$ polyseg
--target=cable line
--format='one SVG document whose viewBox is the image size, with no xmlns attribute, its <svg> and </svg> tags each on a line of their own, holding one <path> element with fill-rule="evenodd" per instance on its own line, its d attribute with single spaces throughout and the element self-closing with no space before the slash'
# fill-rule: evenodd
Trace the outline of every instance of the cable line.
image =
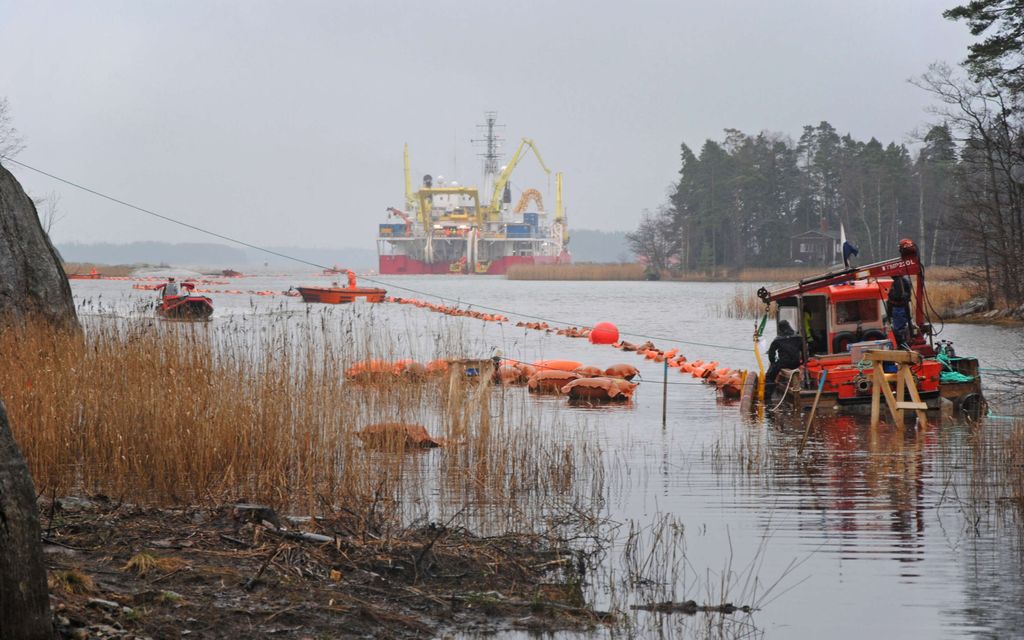
<svg viewBox="0 0 1024 640">
<path fill-rule="evenodd" d="M 30 165 L 0 153 L 0 159 L 7 161 L 72 187 L 140 212 L 189 229 L 268 254 L 324 270 L 330 269 L 330 267 L 263 247 L 194 225 L 120 199 Z M 620 332 L 624 335 L 652 340 L 659 340 L 682 344 L 728 350 L 747 352 L 750 347 L 739 347 L 681 340 L 674 338 L 627 332 Z M 485 305 L 468 303 L 470 307 L 568 326 L 584 326 L 583 323 L 567 322 Z M 463 304 L 462 299 L 448 297 L 407 287 L 365 276 L 359 277 L 369 282 L 412 293 L 458 304 Z"/>
</svg>

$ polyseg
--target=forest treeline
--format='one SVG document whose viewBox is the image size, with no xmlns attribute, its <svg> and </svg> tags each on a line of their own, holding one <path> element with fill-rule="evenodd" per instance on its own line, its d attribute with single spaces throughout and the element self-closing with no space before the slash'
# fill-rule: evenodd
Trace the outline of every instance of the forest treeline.
<svg viewBox="0 0 1024 640">
<path fill-rule="evenodd" d="M 785 265 L 794 263 L 795 236 L 811 230 L 837 234 L 841 224 L 850 240 L 860 249 L 859 264 L 895 256 L 898 240 L 907 236 L 919 244 L 924 264 L 967 265 L 967 273 L 992 306 L 1024 305 L 1024 0 L 975 0 L 944 12 L 946 18 L 965 21 L 973 34 L 980 37 L 959 69 L 936 63 L 913 83 L 934 97 L 933 121 L 922 125 L 913 144 L 856 139 L 825 121 L 804 127 L 798 138 L 770 132 L 748 133 L 728 128 L 720 140 L 706 140 L 697 151 L 683 143 L 679 176 L 666 202 L 656 212 L 645 212 L 637 229 L 628 236 L 631 248 L 656 273 Z"/>
</svg>

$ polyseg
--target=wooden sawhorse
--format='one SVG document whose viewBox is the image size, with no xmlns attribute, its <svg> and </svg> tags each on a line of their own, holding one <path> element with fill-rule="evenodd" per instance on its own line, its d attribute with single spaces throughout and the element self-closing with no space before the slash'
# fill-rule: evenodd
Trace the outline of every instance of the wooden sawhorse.
<svg viewBox="0 0 1024 640">
<path fill-rule="evenodd" d="M 918 392 L 911 367 L 921 363 L 923 357 L 917 352 L 898 350 L 867 350 L 864 355 L 864 359 L 873 363 L 872 384 L 871 427 L 875 427 L 879 424 L 880 402 L 883 389 L 886 403 L 896 426 L 902 429 L 904 425 L 904 410 L 914 410 L 921 425 L 927 427 L 927 418 L 926 414 L 927 404 L 922 401 Z M 896 364 L 898 368 L 895 374 L 884 373 L 883 365 L 887 363 Z M 889 384 L 893 379 L 896 383 L 895 394 Z M 911 401 L 904 401 L 905 393 L 910 395 Z"/>
</svg>

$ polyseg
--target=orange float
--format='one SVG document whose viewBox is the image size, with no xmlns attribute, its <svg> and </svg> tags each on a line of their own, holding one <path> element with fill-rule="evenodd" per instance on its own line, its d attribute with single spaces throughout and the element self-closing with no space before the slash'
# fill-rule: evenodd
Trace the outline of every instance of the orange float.
<svg viewBox="0 0 1024 640">
<path fill-rule="evenodd" d="M 506 385 L 515 385 L 524 383 L 526 379 L 520 369 L 511 365 L 500 365 L 495 371 L 495 380 L 501 384 Z"/>
<path fill-rule="evenodd" d="M 551 370 L 571 372 L 582 365 L 582 363 L 578 361 L 558 360 L 538 360 L 533 363 L 533 366 L 540 370 Z"/>
<path fill-rule="evenodd" d="M 586 365 L 588 366 L 580 366 L 573 371 L 582 377 L 589 378 L 600 377 L 604 375 L 604 370 L 599 367 Z"/>
<path fill-rule="evenodd" d="M 571 401 L 598 402 L 625 402 L 630 400 L 637 385 L 620 378 L 596 377 L 598 378 L 581 378 L 570 382 L 560 389 L 561 393 L 568 395 Z"/>
<path fill-rule="evenodd" d="M 443 440 L 431 437 L 423 426 L 414 424 L 396 423 L 383 423 L 370 425 L 355 434 L 368 447 L 378 449 L 389 450 L 409 448 L 435 448 L 445 445 Z"/>
<path fill-rule="evenodd" d="M 589 331 L 589 341 L 594 344 L 613 344 L 617 342 L 619 338 L 619 332 L 616 326 L 609 322 L 599 322 Z"/>
<path fill-rule="evenodd" d="M 551 393 L 558 394 L 565 385 L 575 380 L 580 379 L 579 376 L 571 371 L 559 370 L 541 370 L 534 374 L 528 381 L 528 388 L 531 393 Z"/>
<path fill-rule="evenodd" d="M 631 365 L 625 364 L 616 364 L 605 369 L 604 375 L 608 377 L 625 379 L 626 380 L 632 380 L 640 371 Z"/>
</svg>

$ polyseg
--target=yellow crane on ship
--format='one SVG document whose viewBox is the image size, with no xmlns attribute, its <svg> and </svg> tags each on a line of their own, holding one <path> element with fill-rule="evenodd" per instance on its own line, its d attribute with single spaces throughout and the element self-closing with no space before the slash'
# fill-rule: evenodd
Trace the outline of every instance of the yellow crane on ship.
<svg viewBox="0 0 1024 640">
<path fill-rule="evenodd" d="M 503 169 L 496 179 L 491 200 L 486 211 L 488 221 L 493 222 L 499 221 L 503 200 L 503 194 L 512 173 L 522 158 L 524 149 L 528 147 L 535 155 L 544 171 L 550 176 L 551 171 L 547 166 L 533 140 L 527 138 L 523 138 L 509 162 Z"/>
</svg>

